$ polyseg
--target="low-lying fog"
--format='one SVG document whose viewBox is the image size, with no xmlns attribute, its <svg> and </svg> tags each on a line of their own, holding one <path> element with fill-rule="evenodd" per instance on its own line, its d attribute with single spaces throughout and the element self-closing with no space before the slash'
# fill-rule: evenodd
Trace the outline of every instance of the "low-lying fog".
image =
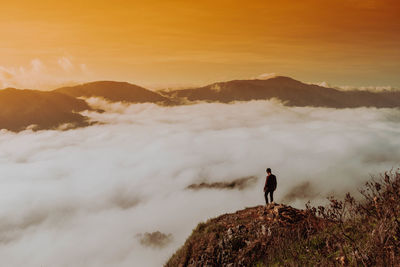
<svg viewBox="0 0 400 267">
<path fill-rule="evenodd" d="M 355 191 L 371 176 L 398 166 L 400 157 L 400 110 L 366 108 L 339 110 L 319 108 L 298 108 L 286 107 L 275 101 L 256 101 L 232 104 L 202 104 L 174 107 L 163 107 L 151 104 L 124 105 L 119 103 L 110 104 L 98 99 L 88 99 L 91 105 L 105 109 L 105 113 L 85 113 L 93 119 L 104 123 L 85 128 L 66 131 L 25 131 L 17 134 L 5 131 L 0 132 L 0 257 L 2 266 L 83 266 L 87 267 L 116 266 L 161 266 L 185 240 L 198 223 L 214 216 L 252 206 L 264 204 L 263 189 L 266 168 L 271 167 L 278 179 L 278 187 L 275 196 L 276 200 L 302 209 L 309 198 L 313 204 L 321 204 L 328 195 Z"/>
</svg>

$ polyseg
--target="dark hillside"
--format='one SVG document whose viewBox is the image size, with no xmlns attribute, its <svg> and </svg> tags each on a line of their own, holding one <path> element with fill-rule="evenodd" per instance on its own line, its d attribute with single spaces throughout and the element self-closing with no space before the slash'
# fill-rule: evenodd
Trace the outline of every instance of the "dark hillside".
<svg viewBox="0 0 400 267">
<path fill-rule="evenodd" d="M 0 90 L 0 129 L 5 129 L 13 131 L 20 131 L 31 125 L 36 125 L 33 129 L 52 129 L 64 124 L 69 124 L 69 128 L 81 127 L 89 125 L 87 118 L 78 113 L 82 111 L 91 109 L 86 102 L 64 94 L 53 92 L 47 92 L 35 90 L 22 90 L 10 88 Z"/>
</svg>

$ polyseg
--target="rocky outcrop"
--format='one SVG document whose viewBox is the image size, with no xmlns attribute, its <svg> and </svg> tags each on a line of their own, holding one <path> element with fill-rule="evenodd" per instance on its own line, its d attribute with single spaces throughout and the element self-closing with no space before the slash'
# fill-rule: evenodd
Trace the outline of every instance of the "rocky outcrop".
<svg viewBox="0 0 400 267">
<path fill-rule="evenodd" d="M 200 223 L 185 243 L 170 259 L 165 266 L 250 266 L 263 261 L 265 254 L 269 252 L 271 247 L 283 237 L 282 233 L 289 233 L 300 235 L 308 231 L 317 231 L 320 227 L 319 223 L 321 219 L 316 218 L 312 213 L 304 210 L 300 210 L 280 204 L 270 204 L 266 206 L 260 206 L 249 208 L 230 214 L 226 214 L 211 220 L 205 223 Z"/>
<path fill-rule="evenodd" d="M 222 215 L 205 223 L 200 223 L 182 247 L 171 257 L 165 266 L 255 266 L 259 267 L 270 266 L 399 266 L 400 256 L 400 169 L 382 175 L 379 179 L 375 177 L 360 190 L 361 198 L 357 199 L 347 193 L 344 199 L 339 200 L 332 196 L 328 198 L 329 204 L 325 206 L 311 207 L 308 203 L 305 210 L 299 210 L 288 206 L 273 204 L 244 209 L 235 213 Z"/>
</svg>

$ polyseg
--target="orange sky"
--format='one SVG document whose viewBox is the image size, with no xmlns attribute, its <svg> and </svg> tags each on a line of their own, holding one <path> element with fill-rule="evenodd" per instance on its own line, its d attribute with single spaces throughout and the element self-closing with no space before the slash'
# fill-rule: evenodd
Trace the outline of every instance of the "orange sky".
<svg viewBox="0 0 400 267">
<path fill-rule="evenodd" d="M 177 1 L 119 1 L 86 1 L 14 0 L 0 4 L 0 87 L 14 85 L 19 86 L 49 88 L 65 82 L 109 79 L 129 81 L 141 85 L 153 87 L 206 84 L 214 81 L 257 77 L 264 73 L 276 73 L 290 76 L 308 82 L 326 81 L 337 85 L 385 85 L 400 87 L 400 0 L 320 0 L 208 1 Z"/>
</svg>

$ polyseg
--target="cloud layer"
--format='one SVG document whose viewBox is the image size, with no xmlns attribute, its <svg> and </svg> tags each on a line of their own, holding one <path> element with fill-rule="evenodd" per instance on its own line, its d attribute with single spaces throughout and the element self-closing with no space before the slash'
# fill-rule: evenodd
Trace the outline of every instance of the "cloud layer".
<svg viewBox="0 0 400 267">
<path fill-rule="evenodd" d="M 324 87 L 330 88 L 334 88 L 345 91 L 368 91 L 373 92 L 392 91 L 397 91 L 400 89 L 395 87 L 387 85 L 385 86 L 360 86 L 360 87 L 345 85 L 347 86 L 338 86 L 332 85 L 327 82 L 323 81 L 325 82 L 313 83 L 309 83 L 311 84 L 315 84 Z"/>
<path fill-rule="evenodd" d="M 91 74 L 86 65 L 82 63 L 75 63 L 73 59 L 63 56 L 51 62 L 44 62 L 37 58 L 30 61 L 29 65 L 23 66 L 12 67 L 0 65 L 0 89 L 9 87 L 35 89 L 53 89 L 59 86 L 71 84 L 81 81 L 86 81 L 90 78 Z"/>
<path fill-rule="evenodd" d="M 104 113 L 88 112 L 84 114 L 105 124 L 67 131 L 25 131 L 17 134 L 4 131 L 0 132 L 0 197 L 0 257 L 4 266 L 87 266 L 160 266 L 184 241 L 196 224 L 216 215 L 264 203 L 263 186 L 266 167 L 271 167 L 278 180 L 278 188 L 275 195 L 276 201 L 302 208 L 310 196 L 314 204 L 323 203 L 326 196 L 332 193 L 341 194 L 358 188 L 370 175 L 398 166 L 400 155 L 400 110 L 391 109 L 354 109 L 292 108 L 273 101 L 256 101 L 232 104 L 205 103 L 178 107 L 162 107 L 151 104 L 130 105 L 118 103 L 110 104 L 102 100 L 92 98 L 87 101 L 95 107 L 105 109 Z M 185 188 L 191 184 L 227 182 L 250 176 L 258 177 L 256 184 L 241 190 L 189 190 Z M 141 244 L 138 234 L 159 232 L 173 235 L 167 245 L 157 249 Z M 313 192 L 296 193 L 297 188 Z"/>
</svg>

